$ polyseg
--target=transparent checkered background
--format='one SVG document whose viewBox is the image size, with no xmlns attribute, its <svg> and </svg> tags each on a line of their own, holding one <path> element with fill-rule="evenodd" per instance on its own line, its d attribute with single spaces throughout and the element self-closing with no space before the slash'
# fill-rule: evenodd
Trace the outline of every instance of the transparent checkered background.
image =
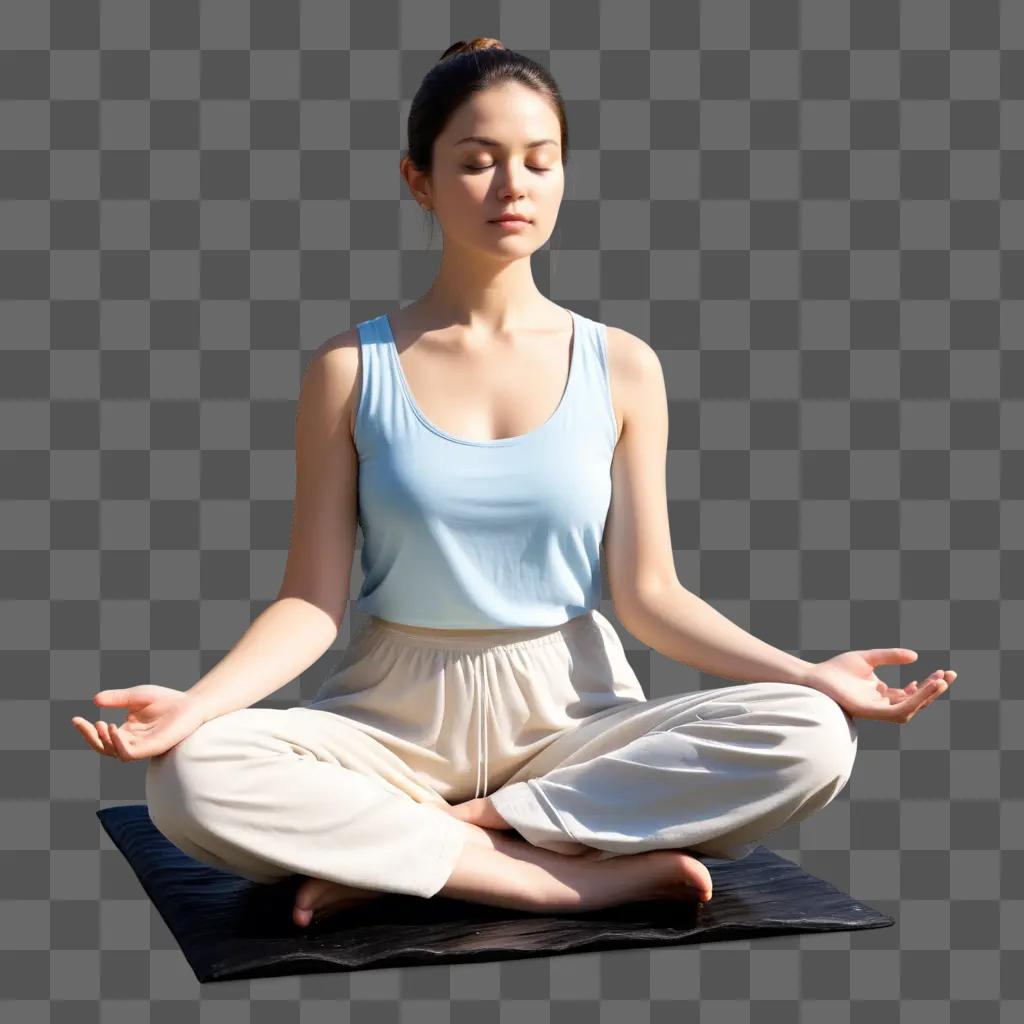
<svg viewBox="0 0 1024 1024">
<path fill-rule="evenodd" d="M 5 1021 L 434 1021 L 987 1022 L 1019 1020 L 1024 1006 L 1024 704 L 1020 691 L 1024 526 L 1024 3 L 1009 0 L 807 0 L 503 3 L 186 0 L 3 0 L 0 9 L 0 456 L 2 735 L 0 1016 Z M 94 815 L 98 807 L 143 801 L 144 768 L 95 755 L 69 723 L 99 689 L 153 681 L 185 688 L 213 666 L 276 592 L 284 565 L 291 512 L 295 399 L 307 357 L 327 337 L 422 294 L 440 254 L 397 172 L 409 99 L 425 71 L 454 39 L 492 35 L 550 65 L 567 99 L 572 146 L 566 195 L 551 245 L 534 258 L 539 285 L 558 302 L 647 338 L 663 359 L 671 401 L 669 495 L 679 577 L 724 613 L 769 642 L 818 661 L 850 647 L 905 645 L 920 651 L 919 669 L 882 671 L 900 685 L 942 666 L 960 672 L 952 691 L 905 727 L 861 721 L 859 758 L 850 786 L 821 814 L 773 837 L 770 846 L 898 919 L 894 929 L 199 986 L 172 937 Z M 622 634 L 650 696 L 720 683 L 652 653 Z M 266 703 L 287 706 L 312 695 L 335 651 Z"/>
</svg>

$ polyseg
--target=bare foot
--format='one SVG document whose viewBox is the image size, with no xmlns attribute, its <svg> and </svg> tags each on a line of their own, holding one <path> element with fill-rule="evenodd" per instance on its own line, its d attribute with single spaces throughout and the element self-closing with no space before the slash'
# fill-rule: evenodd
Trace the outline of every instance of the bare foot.
<svg viewBox="0 0 1024 1024">
<path fill-rule="evenodd" d="M 315 877 L 307 877 L 296 892 L 293 910 L 293 922 L 300 927 L 306 927 L 314 922 L 318 923 L 329 915 L 342 909 L 360 906 L 382 896 L 383 891 L 363 889 Z"/>
<path fill-rule="evenodd" d="M 568 894 L 557 893 L 553 903 L 542 902 L 542 906 L 553 910 L 572 909 L 587 911 L 646 901 L 665 900 L 704 904 L 712 897 L 712 880 L 707 867 L 695 857 L 677 850 L 666 849 L 641 852 L 607 860 L 588 867 L 594 874 L 587 883 Z"/>
<path fill-rule="evenodd" d="M 649 859 L 645 870 L 649 875 L 647 891 L 643 890 L 634 898 L 638 900 L 657 900 L 666 899 L 697 900 L 702 903 L 711 899 L 713 888 L 710 872 L 702 862 L 693 856 L 678 850 L 653 850 L 640 855 Z"/>
<path fill-rule="evenodd" d="M 712 898 L 711 871 L 697 858 L 680 850 L 649 850 L 642 853 L 610 858 L 605 861 L 613 902 L 601 905 L 612 905 L 616 902 L 673 899 L 706 902 Z M 501 830 L 514 830 L 486 796 L 456 804 L 437 805 L 437 809 L 483 829 L 494 829 L 497 833 L 488 844 L 510 854 L 514 850 L 501 841 Z M 596 860 L 603 855 L 604 850 L 592 849 L 572 858 L 576 860 Z"/>
<path fill-rule="evenodd" d="M 296 891 L 293 909 L 293 922 L 300 927 L 307 927 L 312 923 L 319 923 L 328 917 L 344 909 L 361 906 L 384 895 L 383 891 L 360 888 L 316 877 L 306 877 Z M 466 822 L 467 841 L 492 848 L 495 844 L 486 830 Z"/>
</svg>

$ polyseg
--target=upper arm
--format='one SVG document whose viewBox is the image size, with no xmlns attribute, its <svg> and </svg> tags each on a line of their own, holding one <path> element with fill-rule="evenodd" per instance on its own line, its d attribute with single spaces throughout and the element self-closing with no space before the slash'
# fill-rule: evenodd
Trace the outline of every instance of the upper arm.
<svg viewBox="0 0 1024 1024">
<path fill-rule="evenodd" d="M 643 340 L 623 330 L 608 327 L 609 364 L 616 401 L 622 415 L 622 429 L 612 462 L 612 497 L 604 535 L 605 556 L 613 603 L 618 617 L 625 622 L 631 610 L 647 595 L 678 581 L 671 542 L 666 485 L 668 430 L 668 402 L 662 365 L 656 351 Z"/>
<path fill-rule="evenodd" d="M 297 407 L 295 441 L 295 493 L 290 543 L 285 571 L 277 598 L 299 597 L 321 607 L 339 628 L 347 601 L 356 538 L 358 461 L 351 428 L 360 385 L 358 333 L 353 329 L 328 340 L 314 353 L 304 373 Z"/>
</svg>

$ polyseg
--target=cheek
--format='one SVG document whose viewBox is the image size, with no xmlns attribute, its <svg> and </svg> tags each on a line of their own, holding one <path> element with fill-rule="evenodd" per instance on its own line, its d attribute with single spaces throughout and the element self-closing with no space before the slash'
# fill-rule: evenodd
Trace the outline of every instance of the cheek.
<svg viewBox="0 0 1024 1024">
<path fill-rule="evenodd" d="M 448 192 L 448 207 L 456 209 L 476 213 L 479 207 L 488 201 L 488 190 L 486 182 L 480 179 L 466 178 L 460 180 L 452 185 Z"/>
<path fill-rule="evenodd" d="M 564 178 L 560 176 L 556 179 L 545 179 L 542 186 L 537 192 L 539 203 L 546 209 L 556 213 L 564 193 Z"/>
</svg>

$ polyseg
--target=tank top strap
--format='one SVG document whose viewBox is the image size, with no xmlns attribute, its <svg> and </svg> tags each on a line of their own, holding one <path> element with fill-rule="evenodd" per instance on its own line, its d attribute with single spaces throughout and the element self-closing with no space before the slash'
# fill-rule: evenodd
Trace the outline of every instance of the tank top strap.
<svg viewBox="0 0 1024 1024">
<path fill-rule="evenodd" d="M 392 439 L 395 417 L 401 401 L 398 382 L 393 371 L 393 364 L 390 351 L 391 341 L 385 314 L 357 323 L 361 354 L 362 372 L 354 435 L 357 449 L 363 454 L 370 451 L 375 441 Z"/>
<path fill-rule="evenodd" d="M 579 335 L 573 343 L 579 346 L 578 363 L 575 367 L 576 374 L 570 394 L 566 396 L 572 406 L 571 417 L 573 422 L 585 423 L 589 432 L 600 430 L 614 448 L 617 439 L 618 427 L 612 400 L 607 345 L 607 329 L 605 324 L 573 312 Z"/>
</svg>

